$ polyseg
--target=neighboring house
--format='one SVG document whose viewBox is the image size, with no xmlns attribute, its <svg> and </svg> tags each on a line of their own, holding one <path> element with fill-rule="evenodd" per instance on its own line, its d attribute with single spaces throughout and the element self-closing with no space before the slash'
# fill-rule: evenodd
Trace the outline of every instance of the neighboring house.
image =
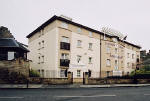
<svg viewBox="0 0 150 101">
<path fill-rule="evenodd" d="M 18 42 L 13 38 L 0 38 L 0 61 L 3 60 L 12 60 L 18 58 L 22 58 L 26 60 L 27 58 L 27 52 L 29 52 L 29 50 L 27 49 Z"/>
<path fill-rule="evenodd" d="M 8 70 L 9 73 L 7 74 L 11 74 L 12 72 L 20 74 L 23 74 L 25 76 L 29 76 L 29 64 L 27 60 L 27 52 L 29 52 L 29 50 L 23 46 L 24 45 L 16 41 L 12 34 L 9 32 L 8 28 L 4 27 L 0 27 L 0 68 L 1 74 L 0 72 L 0 77 L 1 79 L 4 75 L 2 71 Z"/>
<path fill-rule="evenodd" d="M 67 17 L 61 16 L 53 16 L 53 17 L 40 26 L 27 36 L 28 40 L 29 47 L 28 47 L 30 51 L 28 55 L 28 60 L 32 60 L 31 67 L 32 68 L 39 71 L 42 77 L 49 78 L 56 78 L 65 77 L 67 76 L 67 72 L 69 71 L 73 72 L 73 78 L 77 80 L 82 81 L 84 72 L 89 72 L 89 77 L 97 78 L 111 76 L 118 76 L 125 75 L 135 69 L 131 66 L 127 66 L 128 61 L 130 61 L 129 65 L 130 64 L 134 63 L 135 66 L 137 63 L 137 58 L 140 58 L 140 47 L 131 43 L 122 40 L 115 36 L 108 35 L 101 32 L 88 27 L 77 23 L 72 21 L 72 19 Z M 131 54 L 131 56 L 127 58 L 127 53 Z"/>
<path fill-rule="evenodd" d="M 140 50 L 141 58 L 141 67 L 148 66 L 150 66 L 150 49 L 149 52 L 146 52 L 146 50 L 142 50 L 141 52 Z"/>
</svg>

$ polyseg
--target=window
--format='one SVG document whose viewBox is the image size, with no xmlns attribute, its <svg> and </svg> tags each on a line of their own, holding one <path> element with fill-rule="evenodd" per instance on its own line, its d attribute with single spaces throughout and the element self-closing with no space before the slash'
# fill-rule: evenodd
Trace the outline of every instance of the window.
<svg viewBox="0 0 150 101">
<path fill-rule="evenodd" d="M 81 56 L 78 55 L 77 58 L 77 62 L 78 64 L 81 60 Z"/>
<path fill-rule="evenodd" d="M 128 69 L 130 67 L 130 63 L 128 61 L 127 65 Z"/>
<path fill-rule="evenodd" d="M 64 36 L 62 36 L 62 38 L 61 42 L 69 43 L 69 38 Z"/>
<path fill-rule="evenodd" d="M 89 32 L 89 36 L 92 37 L 93 36 L 92 32 Z"/>
<path fill-rule="evenodd" d="M 42 42 L 42 48 L 44 48 L 44 39 Z"/>
<path fill-rule="evenodd" d="M 116 47 L 115 50 L 115 54 L 117 54 L 118 49 Z"/>
<path fill-rule="evenodd" d="M 13 52 L 8 52 L 8 60 L 13 60 L 15 57 L 15 53 Z"/>
<path fill-rule="evenodd" d="M 107 59 L 106 64 L 107 66 L 111 66 L 111 62 L 110 59 Z"/>
<path fill-rule="evenodd" d="M 39 63 L 38 61 L 38 64 L 40 64 L 40 55 L 38 58 Z"/>
<path fill-rule="evenodd" d="M 44 29 L 41 30 L 41 35 L 44 35 Z"/>
<path fill-rule="evenodd" d="M 115 60 L 115 70 L 118 70 L 118 62 L 119 61 Z"/>
<path fill-rule="evenodd" d="M 107 53 L 111 53 L 111 51 L 110 47 L 107 47 Z"/>
<path fill-rule="evenodd" d="M 81 33 L 81 28 L 77 28 L 77 33 Z"/>
<path fill-rule="evenodd" d="M 44 69 L 42 69 L 42 71 L 41 75 L 44 79 Z"/>
<path fill-rule="evenodd" d="M 92 47 L 92 43 L 89 43 L 89 48 L 91 51 Z"/>
<path fill-rule="evenodd" d="M 42 56 L 42 59 L 41 63 L 44 63 L 44 56 Z"/>
<path fill-rule="evenodd" d="M 123 69 L 123 61 L 121 61 L 121 66 Z"/>
<path fill-rule="evenodd" d="M 61 55 L 61 59 L 69 59 L 69 54 L 65 53 L 62 53 Z"/>
<path fill-rule="evenodd" d="M 132 63 L 132 68 L 134 68 L 134 63 Z"/>
<path fill-rule="evenodd" d="M 89 64 L 93 63 L 92 62 L 92 57 L 89 57 Z"/>
<path fill-rule="evenodd" d="M 68 29 L 68 24 L 64 22 L 62 22 L 61 27 L 64 28 Z"/>
<path fill-rule="evenodd" d="M 127 57 L 130 58 L 130 53 L 127 53 Z"/>
<path fill-rule="evenodd" d="M 77 47 L 81 47 L 81 45 L 82 41 L 81 40 L 77 40 Z"/>
<path fill-rule="evenodd" d="M 132 59 L 134 59 L 134 54 L 132 54 Z"/>
<path fill-rule="evenodd" d="M 41 42 L 39 42 L 39 50 L 41 47 Z"/>
<path fill-rule="evenodd" d="M 61 70 L 60 73 L 60 77 L 67 77 L 66 72 L 66 70 Z"/>
<path fill-rule="evenodd" d="M 77 70 L 77 77 L 80 77 L 81 75 L 81 70 Z"/>
<path fill-rule="evenodd" d="M 40 38 L 41 36 L 41 31 L 38 32 L 39 36 Z"/>
</svg>

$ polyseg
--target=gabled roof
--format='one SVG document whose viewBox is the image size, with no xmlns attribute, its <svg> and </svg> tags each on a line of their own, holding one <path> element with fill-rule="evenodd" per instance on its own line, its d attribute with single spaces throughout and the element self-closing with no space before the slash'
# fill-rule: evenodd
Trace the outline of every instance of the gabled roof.
<svg viewBox="0 0 150 101">
<path fill-rule="evenodd" d="M 57 20 L 63 21 L 69 24 L 70 24 L 83 28 L 93 32 L 98 33 L 102 35 L 104 35 L 111 38 L 114 37 L 119 38 L 116 36 L 111 36 L 107 34 L 104 34 L 104 33 L 97 30 L 91 28 L 78 23 L 74 22 L 70 20 L 68 20 L 62 17 L 54 15 L 53 17 L 52 17 L 47 21 L 40 26 L 28 35 L 25 37 L 29 38 L 35 34 L 42 29 L 44 29 L 44 27 L 45 27 L 54 21 Z M 125 43 L 133 46 L 138 48 L 142 48 L 140 46 L 133 44 L 129 42 L 125 41 L 119 39 L 120 41 L 125 42 Z"/>
<path fill-rule="evenodd" d="M 27 52 L 28 52 L 30 51 L 23 46 L 23 45 L 18 42 L 13 38 L 0 38 L 0 48 L 17 48 Z"/>
<path fill-rule="evenodd" d="M 1 38 L 0 41 L 0 47 L 19 47 L 19 46 L 15 39 L 13 38 Z"/>
<path fill-rule="evenodd" d="M 54 15 L 54 16 L 40 26 L 28 35 L 25 37 L 29 38 L 39 31 L 45 27 L 49 24 L 56 20 L 64 21 L 64 22 L 77 26 L 88 30 L 94 32 L 101 34 L 103 34 L 103 35 L 105 34 L 97 30 L 95 30 L 91 28 L 80 24 L 72 21 L 70 20 L 68 20 L 62 17 Z"/>
</svg>

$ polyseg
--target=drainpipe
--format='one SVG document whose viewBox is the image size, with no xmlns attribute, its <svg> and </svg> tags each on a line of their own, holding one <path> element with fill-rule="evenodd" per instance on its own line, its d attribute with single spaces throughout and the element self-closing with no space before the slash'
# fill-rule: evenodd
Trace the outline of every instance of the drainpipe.
<svg viewBox="0 0 150 101">
<path fill-rule="evenodd" d="M 101 44 L 102 46 L 101 39 L 101 34 L 100 37 L 100 79 L 101 77 L 101 66 L 102 68 L 101 63 L 101 52 L 102 54 L 101 49 Z"/>
</svg>

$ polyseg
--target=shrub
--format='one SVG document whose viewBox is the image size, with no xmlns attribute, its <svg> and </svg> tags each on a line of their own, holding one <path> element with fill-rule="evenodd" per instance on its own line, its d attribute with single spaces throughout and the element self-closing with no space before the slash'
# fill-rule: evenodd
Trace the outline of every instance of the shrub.
<svg viewBox="0 0 150 101">
<path fill-rule="evenodd" d="M 31 69 L 29 75 L 31 77 L 40 77 L 39 71 L 38 73 L 36 70 Z"/>
</svg>

